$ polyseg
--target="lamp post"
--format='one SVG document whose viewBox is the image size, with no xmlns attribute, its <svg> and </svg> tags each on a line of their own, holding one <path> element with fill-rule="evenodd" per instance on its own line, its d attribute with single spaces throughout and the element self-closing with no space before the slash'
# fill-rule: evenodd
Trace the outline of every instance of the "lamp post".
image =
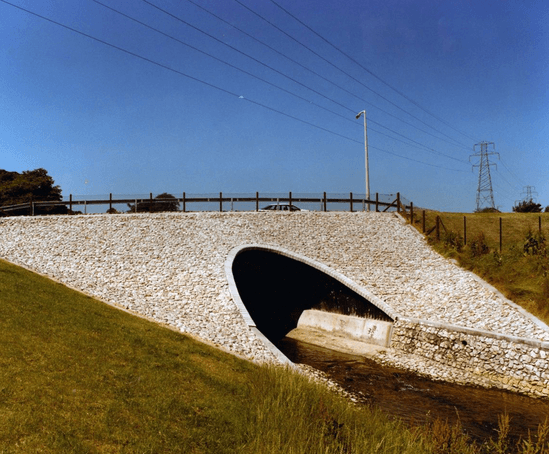
<svg viewBox="0 0 549 454">
<path fill-rule="evenodd" d="M 356 115 L 356 119 L 359 119 L 363 114 L 364 118 L 364 132 L 365 154 L 365 176 L 366 196 L 367 201 L 368 199 L 367 207 L 367 211 L 370 211 L 370 193 L 369 176 L 368 153 L 367 125 L 366 113 L 365 109 Z"/>
</svg>

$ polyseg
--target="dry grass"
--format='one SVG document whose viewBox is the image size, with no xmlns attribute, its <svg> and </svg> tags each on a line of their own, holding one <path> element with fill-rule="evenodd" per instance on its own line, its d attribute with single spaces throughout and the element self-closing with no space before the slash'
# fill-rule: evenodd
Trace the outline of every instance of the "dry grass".
<svg viewBox="0 0 549 454">
<path fill-rule="evenodd" d="M 497 288 L 507 297 L 544 321 L 549 324 L 549 255 L 543 238 L 549 238 L 549 213 L 481 213 L 469 214 L 426 211 L 426 231 L 435 225 L 436 216 L 440 217 L 444 226 L 440 231 L 440 241 L 435 241 L 435 232 L 430 233 L 428 238 L 433 247 L 442 254 L 457 259 L 461 266 L 479 275 Z M 525 242 L 527 238 L 542 240 L 540 249 L 525 251 Z M 422 232 L 422 220 L 420 212 L 413 225 Z M 475 246 L 483 242 L 487 246 L 486 253 L 480 254 Z M 466 217 L 466 245 L 460 248 L 459 239 L 465 240 L 464 217 Z M 500 251 L 500 217 L 502 228 L 502 239 Z M 538 224 L 541 218 L 541 238 Z"/>
</svg>

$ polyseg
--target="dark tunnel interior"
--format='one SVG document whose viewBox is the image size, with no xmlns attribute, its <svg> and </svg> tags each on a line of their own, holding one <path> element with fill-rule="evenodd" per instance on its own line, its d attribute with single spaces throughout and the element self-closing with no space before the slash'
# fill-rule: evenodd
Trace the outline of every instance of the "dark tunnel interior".
<svg viewBox="0 0 549 454">
<path fill-rule="evenodd" d="M 276 343 L 297 326 L 298 319 L 304 310 L 315 309 L 347 315 L 355 315 L 385 321 L 393 321 L 390 317 L 366 299 L 334 278 L 311 266 L 297 260 L 269 251 L 257 249 L 243 250 L 236 256 L 232 267 L 234 279 L 241 299 L 258 328 L 271 342 Z"/>
</svg>

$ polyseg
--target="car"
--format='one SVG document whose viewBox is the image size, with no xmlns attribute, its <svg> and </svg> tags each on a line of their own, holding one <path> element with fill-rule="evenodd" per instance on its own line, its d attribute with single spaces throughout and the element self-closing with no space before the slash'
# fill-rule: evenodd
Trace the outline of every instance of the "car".
<svg viewBox="0 0 549 454">
<path fill-rule="evenodd" d="M 296 206 L 292 204 L 286 203 L 279 203 L 275 204 L 271 204 L 264 207 L 259 211 L 309 211 L 307 210 L 303 210 Z"/>
</svg>

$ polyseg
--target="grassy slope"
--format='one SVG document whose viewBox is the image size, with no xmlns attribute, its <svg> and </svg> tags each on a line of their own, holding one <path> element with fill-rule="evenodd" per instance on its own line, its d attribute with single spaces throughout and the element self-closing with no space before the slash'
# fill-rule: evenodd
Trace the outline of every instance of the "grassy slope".
<svg viewBox="0 0 549 454">
<path fill-rule="evenodd" d="M 387 420 L 385 416 L 365 408 L 357 409 L 341 398 L 294 373 L 271 367 L 260 367 L 215 349 L 168 329 L 118 310 L 13 265 L 0 261 L 0 453 L 28 453 L 32 452 L 149 453 L 261 453 L 374 452 L 427 452 L 420 437 Z"/>
<path fill-rule="evenodd" d="M 481 447 L 470 444 L 458 429 L 435 420 L 431 425 L 410 430 L 381 413 L 365 407 L 356 407 L 320 386 L 289 370 L 252 364 L 153 323 L 122 312 L 35 274 L 0 260 L 0 453 L 282 453 L 287 454 L 346 453 L 503 453 L 504 440 Z M 549 428 L 549 424 L 540 430 L 539 449 L 531 450 L 525 443 L 520 452 L 536 453 L 549 452 Z"/>
<path fill-rule="evenodd" d="M 507 297 L 549 324 L 549 255 L 544 247 L 537 255 L 524 254 L 524 242 L 529 230 L 536 236 L 539 229 L 539 220 L 541 216 L 542 235 L 549 237 L 549 213 L 480 213 L 476 214 L 444 213 L 426 211 L 426 231 L 434 226 L 436 215 L 440 216 L 446 230 L 454 232 L 463 238 L 464 234 L 464 216 L 466 217 L 467 233 L 467 245 L 460 252 L 448 242 L 444 230 L 441 226 L 441 242 L 434 241 L 435 232 L 431 233 L 428 238 L 434 248 L 444 255 L 457 259 L 461 266 L 479 275 L 496 287 Z M 490 252 L 480 256 L 471 256 L 471 244 L 483 233 Z M 422 232 L 421 212 L 413 225 Z M 500 232 L 499 228 L 500 218 L 502 219 L 502 249 L 500 253 Z"/>
</svg>

